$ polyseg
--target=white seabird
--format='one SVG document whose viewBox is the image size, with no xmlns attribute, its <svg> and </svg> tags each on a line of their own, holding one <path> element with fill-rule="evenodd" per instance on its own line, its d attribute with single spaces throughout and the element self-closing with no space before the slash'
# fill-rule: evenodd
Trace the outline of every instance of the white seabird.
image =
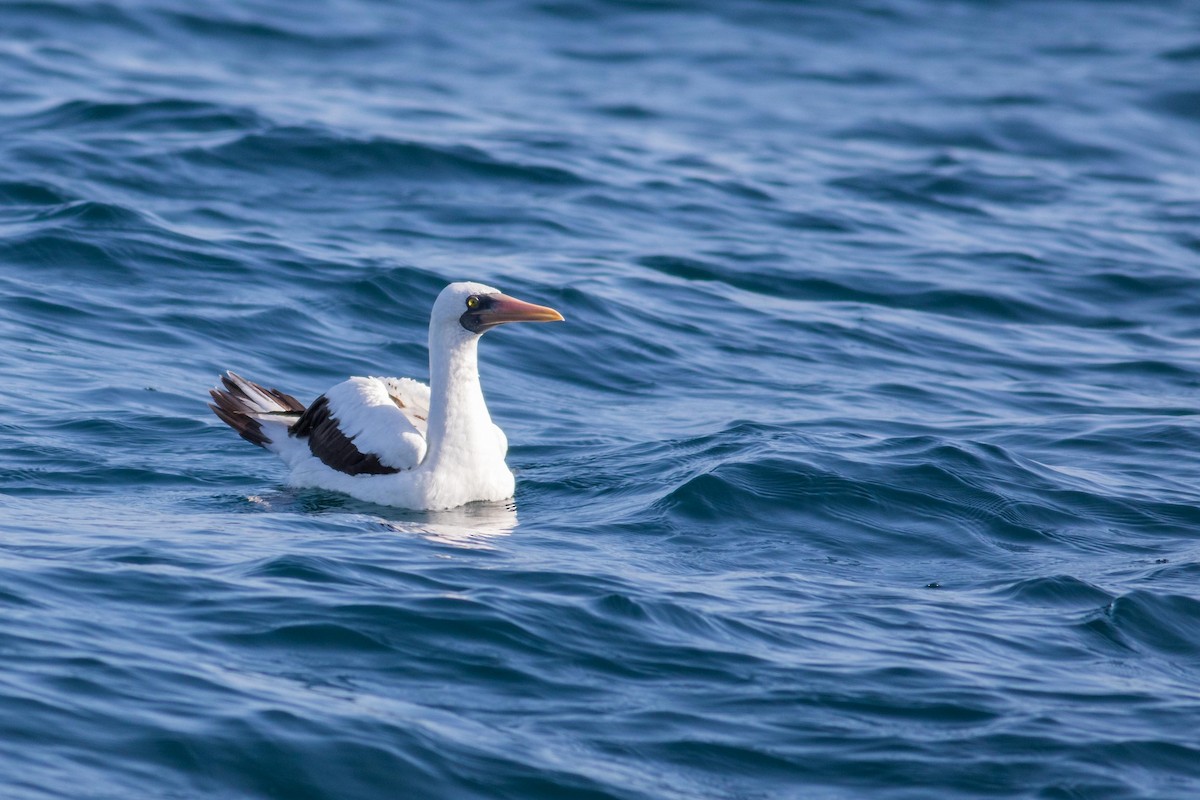
<svg viewBox="0 0 1200 800">
<path fill-rule="evenodd" d="M 290 468 L 289 483 L 295 486 L 323 488 L 341 492 L 369 502 L 425 510 L 454 508 L 469 502 L 505 500 L 514 494 L 515 479 L 505 462 L 508 438 L 492 421 L 485 403 L 477 367 L 477 351 L 480 335 L 499 324 L 523 321 L 544 322 L 564 319 L 557 311 L 511 298 L 490 287 L 472 281 L 447 285 L 435 301 L 429 323 L 430 385 L 407 378 L 352 377 L 329 390 L 307 407 L 289 395 L 257 385 L 229 371 L 221 380 L 224 388 L 213 388 L 211 409 L 246 440 L 276 453 Z"/>
</svg>

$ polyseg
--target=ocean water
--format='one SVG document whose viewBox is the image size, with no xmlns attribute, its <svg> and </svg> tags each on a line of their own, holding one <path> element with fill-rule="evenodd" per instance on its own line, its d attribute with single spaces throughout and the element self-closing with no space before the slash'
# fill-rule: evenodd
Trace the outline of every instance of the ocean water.
<svg viewBox="0 0 1200 800">
<path fill-rule="evenodd" d="M 0 797 L 12 800 L 167 798 L 622 798 L 1045 798 L 1200 798 L 1200 6 L 1196 2 L 892 0 L 431 0 L 295 3 L 282 0 L 4 0 L 0 6 Z M 484 386 L 519 480 L 514 501 L 422 514 L 286 487 L 280 463 L 239 439 L 206 410 L 207 390 L 225 368 L 310 400 L 350 373 L 425 376 L 427 310 L 442 285 L 471 278 L 561 310 L 568 322 L 489 332 L 481 347 Z"/>
</svg>

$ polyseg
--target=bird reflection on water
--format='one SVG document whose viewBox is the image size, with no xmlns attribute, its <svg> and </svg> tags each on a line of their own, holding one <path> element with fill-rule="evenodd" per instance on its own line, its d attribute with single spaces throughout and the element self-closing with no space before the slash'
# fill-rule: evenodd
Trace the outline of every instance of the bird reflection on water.
<svg viewBox="0 0 1200 800">
<path fill-rule="evenodd" d="M 405 534 L 414 534 L 431 541 L 471 549 L 492 549 L 491 540 L 511 534 L 517 526 L 518 521 L 515 502 L 507 501 L 474 503 L 443 511 L 419 513 L 408 519 L 380 519 L 383 528 Z"/>
<path fill-rule="evenodd" d="M 249 496 L 245 499 L 254 506 L 270 512 L 297 512 L 308 514 L 331 512 L 341 514 L 360 509 L 368 523 L 396 533 L 416 535 L 433 542 L 471 549 L 491 549 L 490 540 L 509 535 L 517 528 L 518 520 L 515 501 L 478 502 L 443 511 L 410 511 L 365 503 L 334 492 L 289 489 Z"/>
</svg>

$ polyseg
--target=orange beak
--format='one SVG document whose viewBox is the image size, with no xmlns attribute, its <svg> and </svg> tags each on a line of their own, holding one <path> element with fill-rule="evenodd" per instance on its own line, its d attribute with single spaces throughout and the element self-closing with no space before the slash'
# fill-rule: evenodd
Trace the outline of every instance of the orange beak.
<svg viewBox="0 0 1200 800">
<path fill-rule="evenodd" d="M 487 305 L 473 313 L 475 329 L 480 332 L 504 323 L 517 322 L 540 322 L 563 321 L 563 316 L 554 309 L 529 303 L 501 294 L 487 295 Z"/>
</svg>

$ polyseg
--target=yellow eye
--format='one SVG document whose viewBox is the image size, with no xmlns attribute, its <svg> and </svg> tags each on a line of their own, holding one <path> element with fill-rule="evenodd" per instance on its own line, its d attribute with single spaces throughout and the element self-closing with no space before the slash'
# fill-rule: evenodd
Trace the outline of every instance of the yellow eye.
<svg viewBox="0 0 1200 800">
<path fill-rule="evenodd" d="M 467 298 L 466 304 L 469 309 L 476 309 L 480 304 L 480 300 L 478 296 L 473 295 Z"/>
</svg>

